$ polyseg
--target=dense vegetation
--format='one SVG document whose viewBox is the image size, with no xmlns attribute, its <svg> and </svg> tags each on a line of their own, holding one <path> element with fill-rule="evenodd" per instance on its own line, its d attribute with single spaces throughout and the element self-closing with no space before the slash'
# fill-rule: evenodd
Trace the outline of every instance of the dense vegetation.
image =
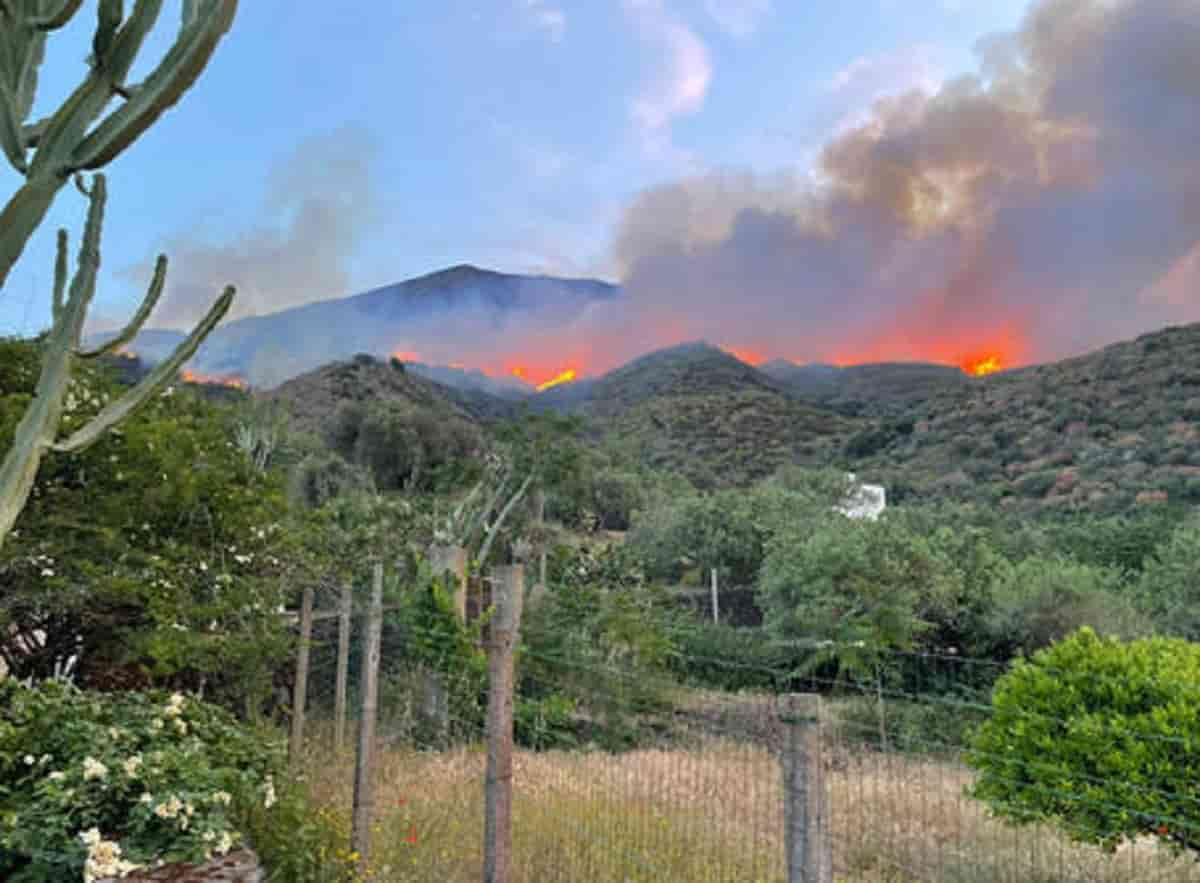
<svg viewBox="0 0 1200 883">
<path fill-rule="evenodd" d="M 843 721 L 865 743 L 923 751 L 940 740 L 966 739 L 1012 660 L 1058 647 L 1082 627 L 1123 640 L 1165 635 L 1196 641 L 1200 528 L 1187 501 L 1174 496 L 1121 507 L 1003 505 L 983 495 L 904 486 L 878 521 L 849 519 L 833 511 L 852 485 L 842 467 L 855 446 L 867 465 L 861 474 L 915 474 L 938 450 L 941 421 L 1029 382 L 1024 375 L 963 384 L 935 383 L 918 421 L 863 404 L 857 417 L 812 410 L 719 351 L 690 347 L 647 374 L 639 368 L 592 392 L 579 417 L 477 406 L 394 363 L 363 357 L 313 372 L 266 396 L 174 385 L 113 433 L 80 455 L 49 455 L 0 565 L 0 656 L 15 676 L 45 679 L 69 663 L 78 686 L 111 693 L 166 689 L 198 692 L 249 727 L 286 721 L 293 632 L 278 609 L 295 607 L 306 584 L 329 607 L 343 584 L 366 586 L 375 554 L 389 560 L 383 694 L 387 731 L 421 747 L 476 740 L 482 732 L 487 679 L 479 622 L 459 623 L 448 590 L 423 561 L 430 542 L 459 542 L 470 549 L 473 571 L 520 559 L 547 579 L 530 597 L 518 662 L 517 739 L 532 749 L 599 745 L 617 750 L 668 737 L 656 722 L 678 687 L 851 690 Z M 754 433 L 711 431 L 714 449 L 652 421 L 638 431 L 640 416 L 718 402 L 731 378 L 784 422 L 820 417 L 814 443 L 755 448 Z M 40 341 L 5 341 L 0 356 L 0 441 L 7 437 L 32 392 Z M 77 376 L 69 404 L 68 429 L 120 391 L 122 372 L 96 367 Z M 743 597 L 748 628 L 696 617 L 689 599 L 715 572 L 724 597 Z M 335 621 L 319 624 L 314 666 L 333 666 Z M 260 813 L 253 821 L 256 841 L 269 851 L 278 829 Z M 300 792 L 277 809 L 293 823 L 307 812 Z M 951 675 L 930 660 L 971 659 Z M 448 706 L 442 716 L 427 711 L 433 688 Z M 941 704 L 916 706 L 895 699 L 933 695 Z M 308 829 L 316 844 L 335 836 L 319 825 Z M 661 457 L 645 448 L 655 438 L 672 449 Z M 1027 817 L 1045 817 L 1053 808 L 1031 807 Z M 1035 428 L 1011 441 L 1022 451 Z M 997 709 L 1013 682 L 1001 679 Z"/>
</svg>

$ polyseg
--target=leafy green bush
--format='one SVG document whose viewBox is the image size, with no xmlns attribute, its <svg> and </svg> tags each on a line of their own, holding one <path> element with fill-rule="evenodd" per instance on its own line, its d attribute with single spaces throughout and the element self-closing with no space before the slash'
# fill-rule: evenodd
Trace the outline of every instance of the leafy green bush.
<svg viewBox="0 0 1200 883">
<path fill-rule="evenodd" d="M 1123 839 L 1147 835 L 1193 850 L 1200 849 L 1200 806 L 1194 785 L 1200 772 L 1200 645 L 1179 639 L 1149 638 L 1126 643 L 1114 638 L 1100 638 L 1087 627 L 1027 660 L 1020 660 L 997 682 L 992 699 L 992 716 L 974 735 L 967 761 L 981 773 L 972 791 L 998 814 L 1019 823 L 1052 822 L 1061 826 L 1073 839 L 1113 848 Z"/>
<path fill-rule="evenodd" d="M 231 850 L 242 842 L 241 823 L 251 810 L 269 810 L 276 800 L 273 777 L 282 769 L 281 745 L 244 728 L 222 709 L 180 694 L 162 692 L 97 694 L 52 680 L 30 688 L 10 678 L 0 682 L 0 807 L 0 877 L 12 883 L 43 883 L 104 877 L 163 862 L 199 862 Z"/>
</svg>

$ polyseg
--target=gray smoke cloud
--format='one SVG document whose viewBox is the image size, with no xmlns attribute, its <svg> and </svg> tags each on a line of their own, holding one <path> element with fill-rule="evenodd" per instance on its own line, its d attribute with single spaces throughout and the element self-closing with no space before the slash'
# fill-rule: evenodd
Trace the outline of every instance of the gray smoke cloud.
<svg viewBox="0 0 1200 883">
<path fill-rule="evenodd" d="M 349 126 L 304 140 L 268 173 L 258 226 L 224 242 L 211 242 L 197 233 L 179 232 L 168 237 L 162 247 L 171 261 L 166 292 L 152 319 L 156 327 L 185 328 L 202 316 L 226 284 L 236 284 L 238 293 L 227 320 L 269 313 L 318 300 L 348 294 L 349 260 L 379 215 L 371 177 L 378 147 L 364 131 Z M 151 275 L 152 258 L 121 271 L 120 276 L 141 288 Z"/>
<path fill-rule="evenodd" d="M 629 206 L 615 239 L 615 258 L 624 271 L 625 304 L 619 309 L 601 307 L 575 329 L 611 365 L 656 345 L 697 338 L 796 360 L 910 358 L 955 361 L 976 351 L 999 350 L 1015 362 L 1063 357 L 1165 324 L 1200 320 L 1200 8 L 1194 0 L 1042 0 L 1031 6 L 1017 31 L 980 40 L 978 72 L 944 83 L 935 94 L 919 90 L 877 101 L 868 120 L 826 143 L 812 180 L 725 172 L 670 183 L 644 193 Z"/>
</svg>

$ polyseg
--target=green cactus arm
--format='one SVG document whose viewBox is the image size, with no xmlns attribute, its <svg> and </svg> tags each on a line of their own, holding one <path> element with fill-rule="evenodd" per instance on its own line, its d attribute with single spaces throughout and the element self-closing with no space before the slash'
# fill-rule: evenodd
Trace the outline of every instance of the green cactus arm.
<svg viewBox="0 0 1200 883">
<path fill-rule="evenodd" d="M 33 124 L 25 125 L 22 129 L 22 136 L 27 148 L 32 149 L 37 147 L 43 134 L 48 126 L 49 118 L 44 118 Z"/>
<path fill-rule="evenodd" d="M 66 304 L 66 312 L 70 319 L 70 338 L 73 349 L 78 347 L 87 310 L 95 293 L 96 281 L 101 261 L 100 242 L 107 197 L 106 180 L 104 174 L 95 174 L 90 189 L 84 189 L 81 181 L 76 182 L 90 200 L 77 262 L 77 270 L 72 279 Z"/>
<path fill-rule="evenodd" d="M 64 296 L 68 267 L 68 254 L 69 238 L 67 229 L 59 229 L 57 236 L 57 250 L 55 268 L 52 308 L 52 319 L 56 324 L 60 319 L 64 306 Z"/>
<path fill-rule="evenodd" d="M 168 359 L 158 365 L 130 391 L 103 409 L 90 421 L 66 439 L 51 446 L 54 450 L 67 452 L 80 450 L 95 442 L 102 435 L 145 403 L 174 377 L 183 364 L 189 359 L 207 336 L 226 314 L 235 296 L 235 288 L 228 285 L 208 313 L 187 338 L 179 345 Z"/>
<path fill-rule="evenodd" d="M 176 40 L 161 62 L 136 89 L 131 91 L 129 100 L 103 120 L 84 140 L 71 156 L 70 165 L 72 169 L 93 169 L 108 163 L 134 140 L 164 112 L 175 104 L 194 83 L 206 66 L 221 39 L 230 28 L 237 8 L 237 0 L 206 0 L 190 9 L 191 21 L 186 20 L 190 10 L 185 8 L 185 23 L 181 28 Z"/>
<path fill-rule="evenodd" d="M 29 28 L 26 38 L 26 48 L 22 66 L 19 71 L 19 75 L 14 81 L 17 91 L 17 118 L 23 122 L 31 112 L 36 96 L 39 72 L 45 56 L 46 34 Z"/>
<path fill-rule="evenodd" d="M 156 261 L 154 272 L 149 288 L 137 311 L 121 332 L 102 345 L 90 350 L 80 350 L 75 354 L 81 358 L 91 359 L 117 350 L 135 337 L 149 317 L 161 296 L 164 288 L 167 270 L 167 259 L 165 255 L 159 255 Z"/>
<path fill-rule="evenodd" d="M 66 25 L 82 6 L 83 0 L 62 0 L 57 9 L 51 12 L 29 19 L 29 25 L 41 31 L 49 31 L 58 29 Z"/>
<path fill-rule="evenodd" d="M 106 61 L 106 56 L 124 16 L 124 5 L 123 0 L 99 0 L 97 15 L 97 26 L 93 36 L 92 51 L 94 63 L 99 66 L 103 66 Z"/>
<path fill-rule="evenodd" d="M 21 174 L 27 173 L 26 144 L 23 135 L 21 120 L 17 115 L 17 101 L 8 84 L 0 77 L 0 147 L 15 170 Z"/>
<path fill-rule="evenodd" d="M 113 96 L 113 86 L 124 82 L 144 41 L 154 26 L 161 12 L 162 0 L 137 0 L 129 17 L 113 38 L 105 56 L 103 70 L 93 67 L 87 76 L 52 117 L 41 137 L 38 150 L 31 164 L 31 173 L 65 175 L 77 169 L 71 168 L 71 156 L 84 140 L 90 127 L 105 109 Z"/>
<path fill-rule="evenodd" d="M 13 195 L 0 213 L 0 289 L 4 285 L 8 274 L 22 253 L 25 245 L 44 217 L 65 179 L 54 177 L 39 176 L 28 180 Z"/>
<path fill-rule="evenodd" d="M 81 297 L 66 303 L 53 325 L 46 341 L 41 370 L 34 396 L 14 432 L 11 445 L 0 463 L 0 545 L 10 531 L 30 494 L 43 455 L 51 445 L 62 415 L 64 398 L 71 376 L 73 329 L 82 325 L 85 303 Z"/>
</svg>

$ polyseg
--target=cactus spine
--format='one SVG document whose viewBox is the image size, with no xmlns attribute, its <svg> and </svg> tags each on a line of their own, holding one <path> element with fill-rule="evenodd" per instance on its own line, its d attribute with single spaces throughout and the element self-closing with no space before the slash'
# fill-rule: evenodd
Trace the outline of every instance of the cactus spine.
<svg viewBox="0 0 1200 883">
<path fill-rule="evenodd" d="M 36 393 L 16 429 L 11 447 L 0 464 L 0 548 L 29 497 L 41 460 L 48 450 L 78 451 L 96 440 L 166 385 L 228 311 L 235 292 L 228 286 L 193 332 L 141 382 L 63 440 L 57 437 L 75 360 L 92 359 L 119 348 L 140 332 L 166 285 L 167 258 L 159 255 L 147 294 L 127 326 L 104 345 L 87 351 L 81 347 L 82 330 L 95 292 L 107 190 L 104 174 L 94 174 L 89 188 L 79 172 L 100 169 L 125 149 L 192 86 L 206 66 L 218 43 L 232 24 L 238 0 L 182 0 L 182 18 L 175 42 L 142 83 L 130 86 L 125 81 L 143 43 L 161 13 L 162 0 L 136 0 L 127 18 L 122 0 L 99 0 L 88 73 L 64 103 L 50 117 L 30 124 L 47 34 L 67 24 L 81 8 L 84 0 L 0 0 L 0 151 L 25 180 L 0 211 L 0 288 L 62 187 L 73 177 L 89 205 L 76 268 L 68 286 L 68 235 L 63 229 L 58 234 L 52 302 L 52 326 L 47 336 Z M 123 102 L 101 119 L 114 97 Z"/>
</svg>

